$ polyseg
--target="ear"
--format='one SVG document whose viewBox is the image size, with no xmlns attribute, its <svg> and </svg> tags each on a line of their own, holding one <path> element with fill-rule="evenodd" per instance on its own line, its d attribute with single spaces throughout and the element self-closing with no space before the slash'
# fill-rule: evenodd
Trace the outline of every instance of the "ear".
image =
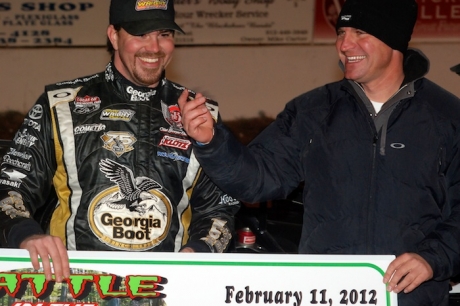
<svg viewBox="0 0 460 306">
<path fill-rule="evenodd" d="M 110 41 L 112 45 L 114 50 L 118 50 L 118 32 L 114 27 L 113 25 L 109 25 L 107 29 L 107 36 Z"/>
</svg>

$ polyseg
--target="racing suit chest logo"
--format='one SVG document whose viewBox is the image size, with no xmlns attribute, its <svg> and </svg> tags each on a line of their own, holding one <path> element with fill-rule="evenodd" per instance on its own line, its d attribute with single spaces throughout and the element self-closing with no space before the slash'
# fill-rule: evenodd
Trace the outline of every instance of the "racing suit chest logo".
<svg viewBox="0 0 460 306">
<path fill-rule="evenodd" d="M 103 148 L 112 152 L 118 157 L 119 157 L 125 153 L 132 151 L 134 149 L 133 145 L 137 140 L 132 133 L 127 132 L 109 131 L 100 136 L 104 143 Z"/>
<path fill-rule="evenodd" d="M 156 94 L 156 90 L 144 91 L 134 89 L 131 85 L 126 88 L 126 92 L 130 95 L 130 101 L 141 101 L 145 102 L 146 101 L 150 101 L 150 98 Z"/>
<path fill-rule="evenodd" d="M 168 233 L 171 219 L 172 207 L 168 198 L 159 190 L 163 187 L 153 180 L 145 177 L 134 177 L 133 172 L 127 167 L 109 159 L 100 160 L 99 166 L 100 170 L 110 181 L 115 182 L 117 186 L 112 186 L 99 193 L 92 201 L 88 210 L 88 216 L 90 228 L 100 241 L 116 249 L 130 251 L 141 251 L 150 249 L 156 246 L 164 240 Z"/>
<path fill-rule="evenodd" d="M 87 95 L 83 97 L 75 97 L 74 103 L 75 107 L 74 112 L 78 114 L 87 114 L 96 111 L 100 108 L 101 103 L 101 99 L 97 96 L 91 96 Z"/>
</svg>

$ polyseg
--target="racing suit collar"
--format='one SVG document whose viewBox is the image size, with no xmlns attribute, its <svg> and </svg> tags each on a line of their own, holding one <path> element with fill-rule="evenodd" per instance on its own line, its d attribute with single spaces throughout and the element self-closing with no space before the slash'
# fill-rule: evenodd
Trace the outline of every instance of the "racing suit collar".
<svg viewBox="0 0 460 306">
<path fill-rule="evenodd" d="M 109 62 L 106 68 L 105 73 L 106 81 L 111 82 L 115 88 L 115 92 L 121 96 L 124 100 L 132 102 L 146 102 L 153 101 L 158 92 L 162 87 L 166 81 L 164 71 L 158 87 L 154 88 L 139 86 L 131 82 L 122 75 L 116 68 L 113 62 Z"/>
</svg>

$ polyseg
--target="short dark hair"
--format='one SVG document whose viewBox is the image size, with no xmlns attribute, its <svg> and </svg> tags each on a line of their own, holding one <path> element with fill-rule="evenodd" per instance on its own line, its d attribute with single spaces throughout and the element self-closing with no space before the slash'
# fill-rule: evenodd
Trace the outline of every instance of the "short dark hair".
<svg viewBox="0 0 460 306">
<path fill-rule="evenodd" d="M 113 55 L 115 50 L 109 38 L 107 36 L 107 44 L 106 42 L 107 47 L 107 51 L 112 55 Z M 117 24 L 112 26 L 114 27 L 114 28 L 117 32 L 121 30 L 121 25 Z"/>
</svg>

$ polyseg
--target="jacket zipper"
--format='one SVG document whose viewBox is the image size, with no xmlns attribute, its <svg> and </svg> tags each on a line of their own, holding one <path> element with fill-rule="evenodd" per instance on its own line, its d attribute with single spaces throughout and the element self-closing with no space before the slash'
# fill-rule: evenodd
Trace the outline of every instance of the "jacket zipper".
<svg viewBox="0 0 460 306">
<path fill-rule="evenodd" d="M 380 138 L 375 134 L 374 134 L 372 146 L 373 147 L 372 154 L 372 167 L 369 190 L 369 200 L 367 210 L 366 235 L 367 233 L 366 242 L 366 246 L 367 254 L 373 254 L 372 246 L 374 239 L 374 230 L 372 222 L 370 222 L 373 218 L 375 207 L 375 201 L 376 179 L 376 167 L 377 145 Z"/>
<path fill-rule="evenodd" d="M 364 209 L 367 209 L 366 232 L 366 248 L 367 254 L 373 254 L 373 250 L 374 232 L 373 226 L 370 221 L 373 220 L 373 215 L 375 215 L 375 201 L 376 179 L 376 158 L 378 150 L 378 146 L 379 138 L 377 130 L 376 132 L 373 116 L 374 115 L 366 111 L 364 112 L 369 128 L 370 132 L 373 137 L 372 142 L 372 160 L 370 181 L 369 190 L 369 199 L 367 207 Z"/>
</svg>

